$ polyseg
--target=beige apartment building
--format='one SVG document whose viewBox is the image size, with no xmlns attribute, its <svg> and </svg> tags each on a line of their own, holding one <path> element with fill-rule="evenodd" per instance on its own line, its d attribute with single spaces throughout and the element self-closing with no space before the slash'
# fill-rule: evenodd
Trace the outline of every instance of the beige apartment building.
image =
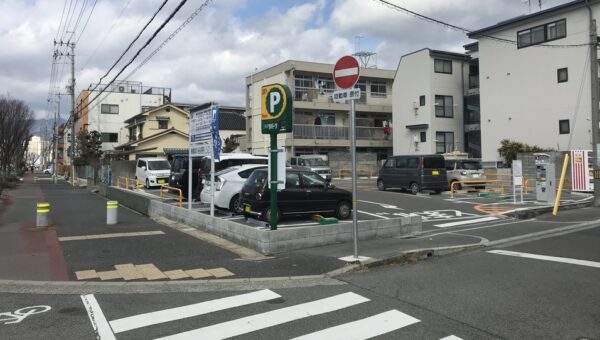
<svg viewBox="0 0 600 340">
<path fill-rule="evenodd" d="M 332 101 L 332 93 L 337 89 L 332 77 L 333 64 L 289 60 L 282 63 L 252 74 L 246 78 L 246 113 L 247 117 L 246 132 L 247 140 L 246 151 L 258 155 L 267 155 L 270 137 L 261 133 L 261 113 L 260 92 L 262 86 L 275 83 L 286 84 L 293 94 L 293 132 L 278 135 L 278 147 L 285 147 L 289 159 L 292 155 L 313 154 L 328 154 L 332 152 L 348 152 L 350 144 L 349 117 L 350 103 L 336 103 Z M 395 71 L 372 68 L 361 68 L 359 80 L 355 87 L 361 88 L 361 98 L 356 102 L 357 152 L 378 154 L 378 159 L 383 159 L 392 152 L 392 85 Z"/>
</svg>

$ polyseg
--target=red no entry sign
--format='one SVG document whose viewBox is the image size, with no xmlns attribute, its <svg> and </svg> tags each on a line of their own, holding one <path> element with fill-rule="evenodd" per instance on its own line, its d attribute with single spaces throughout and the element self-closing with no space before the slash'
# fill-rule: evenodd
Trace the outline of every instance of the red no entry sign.
<svg viewBox="0 0 600 340">
<path fill-rule="evenodd" d="M 333 75 L 334 80 L 337 86 L 343 89 L 348 89 L 353 87 L 356 83 L 359 77 L 359 72 L 360 68 L 358 62 L 354 57 L 350 56 L 344 56 L 338 60 L 334 66 Z"/>
</svg>

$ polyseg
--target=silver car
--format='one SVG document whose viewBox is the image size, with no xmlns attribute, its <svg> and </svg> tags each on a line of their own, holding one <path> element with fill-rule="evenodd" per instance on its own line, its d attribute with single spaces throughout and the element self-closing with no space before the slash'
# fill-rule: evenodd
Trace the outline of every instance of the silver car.
<svg viewBox="0 0 600 340">
<path fill-rule="evenodd" d="M 448 182 L 452 189 L 452 183 L 460 181 L 468 181 L 468 183 L 459 183 L 454 185 L 455 190 L 460 189 L 464 186 L 470 187 L 474 187 L 478 189 L 484 189 L 486 177 L 485 173 L 479 161 L 470 159 L 463 160 L 445 160 L 446 165 Z"/>
</svg>

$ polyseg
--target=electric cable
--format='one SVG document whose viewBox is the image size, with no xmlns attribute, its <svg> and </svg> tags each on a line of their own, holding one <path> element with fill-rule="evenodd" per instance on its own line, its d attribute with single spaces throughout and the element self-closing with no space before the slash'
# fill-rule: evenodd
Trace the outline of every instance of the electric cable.
<svg viewBox="0 0 600 340">
<path fill-rule="evenodd" d="M 91 10 L 85 23 L 76 41 L 76 45 L 77 45 L 82 36 L 85 31 L 94 11 L 95 7 L 97 3 L 97 0 L 94 0 L 94 4 L 92 6 Z"/>
</svg>

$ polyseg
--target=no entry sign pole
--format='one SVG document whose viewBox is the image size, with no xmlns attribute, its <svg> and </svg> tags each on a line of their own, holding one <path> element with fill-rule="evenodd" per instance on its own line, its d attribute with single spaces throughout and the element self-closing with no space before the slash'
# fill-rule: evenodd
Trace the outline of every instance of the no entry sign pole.
<svg viewBox="0 0 600 340">
<path fill-rule="evenodd" d="M 355 259 L 358 259 L 358 235 L 357 212 L 357 191 L 356 160 L 356 141 L 355 112 L 355 99 L 351 99 L 350 124 L 351 157 L 352 169 L 352 208 L 353 238 L 354 248 L 353 255 Z M 359 78 L 360 67 L 355 58 L 351 56 L 344 56 L 338 60 L 334 66 L 333 75 L 334 80 L 337 86 L 343 89 L 353 88 Z"/>
</svg>

